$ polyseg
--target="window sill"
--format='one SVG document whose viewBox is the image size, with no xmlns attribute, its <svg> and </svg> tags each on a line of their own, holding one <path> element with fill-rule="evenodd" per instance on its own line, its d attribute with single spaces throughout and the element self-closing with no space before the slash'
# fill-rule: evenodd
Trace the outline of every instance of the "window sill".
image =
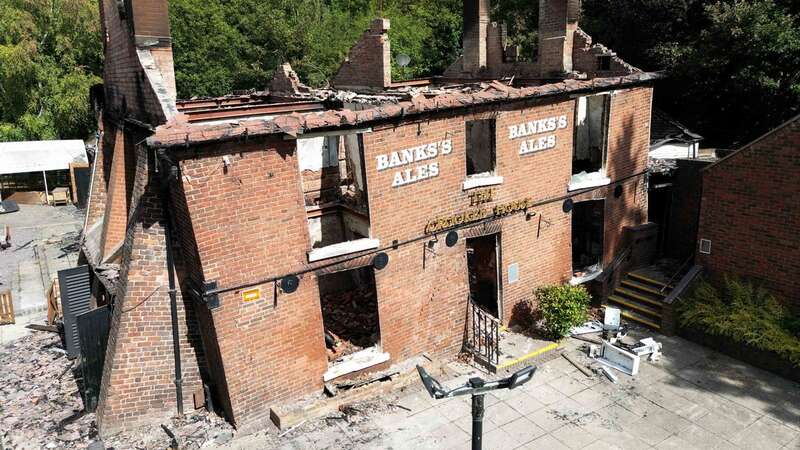
<svg viewBox="0 0 800 450">
<path fill-rule="evenodd" d="M 313 262 L 321 260 L 378 248 L 380 244 L 379 240 L 367 238 L 360 239 L 338 243 L 319 248 L 313 249 L 308 252 L 308 261 Z"/>
<path fill-rule="evenodd" d="M 504 179 L 502 176 L 491 175 L 487 174 L 478 174 L 469 176 L 465 179 L 463 183 L 462 190 L 467 190 L 479 187 L 498 185 L 503 183 Z"/>
<path fill-rule="evenodd" d="M 590 173 L 582 172 L 578 174 L 572 175 L 568 187 L 568 191 L 572 191 L 587 188 L 603 186 L 610 184 L 611 180 L 601 171 L 599 171 Z"/>
<path fill-rule="evenodd" d="M 323 381 L 326 382 L 347 374 L 365 369 L 390 360 L 390 355 L 385 352 L 381 352 L 377 345 L 351 354 L 343 357 L 338 361 L 332 364 L 323 375 Z"/>
</svg>

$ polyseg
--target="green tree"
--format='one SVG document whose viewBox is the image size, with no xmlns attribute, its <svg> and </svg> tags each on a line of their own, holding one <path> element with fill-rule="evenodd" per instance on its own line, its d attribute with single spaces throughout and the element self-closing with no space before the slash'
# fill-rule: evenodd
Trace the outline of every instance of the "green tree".
<svg viewBox="0 0 800 450">
<path fill-rule="evenodd" d="M 94 2 L 83 0 L 0 0 L 0 141 L 66 138 L 85 138 L 96 127 L 89 101 L 89 87 L 99 82 L 102 65 L 98 10 Z"/>
<path fill-rule="evenodd" d="M 656 104 L 705 137 L 704 145 L 734 147 L 757 137 L 800 111 L 800 2 L 793 0 L 585 0 L 581 26 L 589 32 L 595 40 L 609 46 L 630 63 L 645 70 L 666 70 L 668 79 L 656 86 Z"/>
</svg>

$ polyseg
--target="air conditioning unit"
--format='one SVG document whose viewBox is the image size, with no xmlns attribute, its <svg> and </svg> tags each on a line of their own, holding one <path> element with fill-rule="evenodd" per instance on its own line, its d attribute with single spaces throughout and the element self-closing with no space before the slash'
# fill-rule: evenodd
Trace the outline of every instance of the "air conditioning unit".
<svg viewBox="0 0 800 450">
<path fill-rule="evenodd" d="M 711 241 L 708 239 L 700 239 L 700 243 L 699 252 L 702 254 L 710 254 L 711 252 Z"/>
</svg>

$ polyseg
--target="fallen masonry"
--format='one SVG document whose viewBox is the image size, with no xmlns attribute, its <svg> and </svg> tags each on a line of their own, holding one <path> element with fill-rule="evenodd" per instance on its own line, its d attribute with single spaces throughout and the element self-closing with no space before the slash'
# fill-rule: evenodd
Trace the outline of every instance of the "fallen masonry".
<svg viewBox="0 0 800 450">
<path fill-rule="evenodd" d="M 132 431 L 110 436 L 98 443 L 95 414 L 85 412 L 73 371 L 79 360 L 68 360 L 58 335 L 47 332 L 35 332 L 0 347 L 0 450 L 77 449 L 163 449 L 171 447 L 172 439 L 159 424 Z M 199 410 L 180 418 L 174 418 L 162 424 L 174 434 L 180 448 L 205 448 L 223 444 L 234 438 L 234 430 L 227 422 L 215 415 Z"/>
</svg>

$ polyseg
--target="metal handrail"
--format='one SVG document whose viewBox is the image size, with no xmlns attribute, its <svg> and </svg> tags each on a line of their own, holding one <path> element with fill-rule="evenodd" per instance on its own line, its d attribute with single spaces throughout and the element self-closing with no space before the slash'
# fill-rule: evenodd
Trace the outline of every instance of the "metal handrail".
<svg viewBox="0 0 800 450">
<path fill-rule="evenodd" d="M 493 364 L 499 364 L 499 337 L 500 321 L 478 306 L 470 296 L 468 299 L 468 307 L 470 311 L 469 317 L 471 322 L 468 326 L 468 347 L 474 355 L 480 357 Z"/>
<path fill-rule="evenodd" d="M 685 266 L 693 259 L 694 255 L 690 255 L 673 274 L 666 283 L 660 290 L 662 294 L 672 282 L 682 271 Z"/>
</svg>

